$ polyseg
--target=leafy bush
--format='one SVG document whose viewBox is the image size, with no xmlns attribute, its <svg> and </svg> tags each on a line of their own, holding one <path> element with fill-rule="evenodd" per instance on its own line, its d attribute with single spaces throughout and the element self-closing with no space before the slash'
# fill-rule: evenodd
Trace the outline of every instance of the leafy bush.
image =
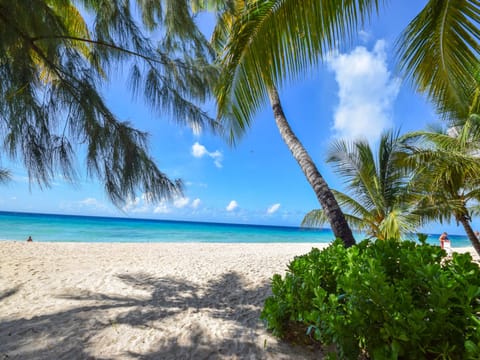
<svg viewBox="0 0 480 360">
<path fill-rule="evenodd" d="M 322 251 L 314 248 L 310 253 L 295 258 L 289 265 L 286 276 L 274 275 L 272 282 L 273 295 L 267 299 L 261 317 L 276 336 L 292 338 L 291 332 L 302 327 L 304 335 L 326 344 L 335 344 L 340 358 L 355 359 L 362 353 L 374 359 L 480 359 L 480 270 L 477 264 L 473 263 L 470 254 L 453 254 L 453 258 L 447 258 L 444 250 L 432 245 L 418 245 L 414 242 L 378 241 L 365 241 L 346 250 L 340 242 L 336 242 Z"/>
</svg>

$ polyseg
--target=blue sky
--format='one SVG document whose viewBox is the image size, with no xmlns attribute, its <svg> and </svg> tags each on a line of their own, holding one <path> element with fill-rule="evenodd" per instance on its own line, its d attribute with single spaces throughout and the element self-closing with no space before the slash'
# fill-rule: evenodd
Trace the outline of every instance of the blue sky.
<svg viewBox="0 0 480 360">
<path fill-rule="evenodd" d="M 1 188 L 0 210 L 89 215 L 98 215 L 166 219 L 298 226 L 306 212 L 319 207 L 314 194 L 286 146 L 281 139 L 267 104 L 256 116 L 253 126 L 234 149 L 223 140 L 208 133 L 194 134 L 190 129 L 177 126 L 174 121 L 163 117 L 138 100 L 132 100 L 125 80 L 118 74 L 104 92 L 105 99 L 120 119 L 130 121 L 138 128 L 150 133 L 150 149 L 161 170 L 173 178 L 181 178 L 186 185 L 184 196 L 173 201 L 154 204 L 146 203 L 142 194 L 128 202 L 123 209 L 117 209 L 109 202 L 97 180 L 84 177 L 74 187 L 58 177 L 49 189 L 41 189 L 35 185 L 29 186 L 25 170 L 17 164 L 2 163 L 13 170 L 14 180 Z M 373 142 L 385 128 L 401 128 L 402 132 L 424 128 L 438 119 L 432 108 L 422 96 L 413 92 L 409 83 L 400 78 L 396 70 L 393 49 L 395 41 L 403 28 L 423 6 L 426 1 L 391 1 L 372 22 L 362 30 L 353 46 L 343 53 L 333 55 L 318 69 L 312 70 L 307 78 L 280 90 L 280 94 L 288 120 L 329 184 L 333 188 L 342 189 L 342 184 L 324 161 L 326 150 L 333 139 L 340 137 L 351 138 L 365 136 Z M 463 235 L 463 229 L 453 224 L 431 224 L 423 230 L 437 233 L 445 230 Z M 84 159 L 79 157 L 78 167 L 85 169 Z M 474 228 L 480 228 L 480 222 L 474 220 Z"/>
</svg>

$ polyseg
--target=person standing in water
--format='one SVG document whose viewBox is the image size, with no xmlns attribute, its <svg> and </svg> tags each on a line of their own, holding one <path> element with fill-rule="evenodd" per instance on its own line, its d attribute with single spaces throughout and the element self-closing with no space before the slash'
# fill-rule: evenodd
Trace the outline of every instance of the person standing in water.
<svg viewBox="0 0 480 360">
<path fill-rule="evenodd" d="M 444 249 L 445 247 L 445 242 L 449 240 L 447 232 L 443 232 L 440 236 L 439 239 L 441 248 Z"/>
</svg>

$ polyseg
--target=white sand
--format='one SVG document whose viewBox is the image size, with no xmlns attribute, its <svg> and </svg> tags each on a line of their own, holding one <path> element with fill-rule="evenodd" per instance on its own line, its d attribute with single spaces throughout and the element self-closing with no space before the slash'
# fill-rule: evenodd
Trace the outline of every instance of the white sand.
<svg viewBox="0 0 480 360">
<path fill-rule="evenodd" d="M 274 273 L 284 273 L 287 265 L 294 256 L 307 253 L 315 244 L 173 244 L 167 243 L 145 244 L 53 243 L 0 241 L 0 358 L 21 359 L 296 359 L 321 358 L 321 354 L 298 349 L 281 342 L 267 332 L 259 317 L 265 299 L 270 293 L 270 279 Z"/>
<path fill-rule="evenodd" d="M 149 244 L 49 243 L 0 241 L 0 358 L 5 359 L 281 359 L 322 359 L 322 353 L 292 347 L 280 341 L 267 332 L 259 317 L 265 298 L 270 295 L 270 279 L 274 273 L 284 274 L 287 265 L 294 256 L 307 253 L 312 247 L 320 244 L 206 244 L 202 243 L 180 244 L 163 243 Z M 473 248 L 455 248 L 460 252 L 473 251 Z"/>
<path fill-rule="evenodd" d="M 455 252 L 462 253 L 470 253 L 475 261 L 480 261 L 480 258 L 476 253 L 473 247 L 454 247 L 451 249 Z"/>
</svg>

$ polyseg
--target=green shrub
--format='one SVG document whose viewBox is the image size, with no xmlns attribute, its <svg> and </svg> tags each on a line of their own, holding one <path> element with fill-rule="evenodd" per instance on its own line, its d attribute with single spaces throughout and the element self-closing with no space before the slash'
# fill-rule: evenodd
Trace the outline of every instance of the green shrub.
<svg viewBox="0 0 480 360">
<path fill-rule="evenodd" d="M 379 241 L 365 241 L 346 250 L 340 242 L 336 242 L 324 250 L 313 249 L 309 254 L 297 257 L 291 262 L 284 277 L 275 274 L 272 283 L 273 296 L 267 299 L 261 316 L 274 334 L 281 337 L 292 338 L 291 332 L 302 328 L 304 335 L 326 344 L 336 344 L 338 357 L 355 360 L 362 352 L 374 359 L 480 359 L 480 269 L 472 260 L 470 254 L 454 254 L 451 259 L 446 258 L 446 253 L 437 246 L 419 245 L 413 242 Z"/>
<path fill-rule="evenodd" d="M 279 274 L 274 275 L 272 281 L 272 291 L 274 295 L 266 300 L 265 306 L 261 316 L 267 323 L 275 335 L 282 337 L 286 335 L 285 331 L 290 327 L 292 322 L 306 323 L 306 328 L 312 323 L 308 320 L 312 317 L 313 302 L 316 290 L 321 288 L 333 293 L 337 287 L 336 279 L 346 265 L 346 250 L 340 242 L 336 242 L 322 251 L 315 248 L 309 253 L 305 255 L 296 257 L 288 266 L 287 272 L 283 280 Z"/>
</svg>

